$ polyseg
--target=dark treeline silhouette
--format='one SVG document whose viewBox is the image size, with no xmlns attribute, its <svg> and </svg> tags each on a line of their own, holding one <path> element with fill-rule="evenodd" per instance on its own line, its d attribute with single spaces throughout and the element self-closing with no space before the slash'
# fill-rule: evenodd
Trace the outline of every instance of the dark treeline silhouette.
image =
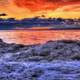
<svg viewBox="0 0 80 80">
<path fill-rule="evenodd" d="M 60 24 L 64 24 L 62 23 L 66 24 L 64 23 L 69 24 L 73 24 L 80 23 L 80 19 L 70 19 L 56 18 L 46 18 L 43 16 L 42 15 L 43 18 L 38 17 L 30 18 L 26 18 L 19 20 L 18 20 L 14 18 L 8 18 L 6 19 L 0 18 L 0 23 L 8 23 L 6 22 L 11 23 L 49 23 Z M 0 16 L 6 16 L 6 14 L 0 14 Z"/>
<path fill-rule="evenodd" d="M 0 26 L 3 26 L 3 27 L 0 27 L 0 29 L 3 29 L 4 28 L 4 29 L 13 29 L 14 28 L 15 29 L 15 27 L 20 27 L 20 28 L 28 28 L 28 27 L 47 27 L 47 26 L 52 26 L 53 28 L 54 26 L 56 27 L 59 28 L 60 26 L 63 27 L 66 26 L 66 27 L 71 27 L 71 28 L 77 27 L 80 28 L 80 18 L 79 19 L 63 19 L 63 18 L 45 18 L 45 16 L 44 15 L 40 17 L 38 16 L 33 18 L 25 18 L 20 20 L 18 20 L 14 18 L 7 18 L 7 19 L 0 18 Z M 6 16 L 6 14 L 2 14 Z M 11 25 L 12 27 L 10 27 Z M 6 26 L 7 26 L 7 27 Z M 6 27 L 6 28 L 5 27 Z"/>
</svg>

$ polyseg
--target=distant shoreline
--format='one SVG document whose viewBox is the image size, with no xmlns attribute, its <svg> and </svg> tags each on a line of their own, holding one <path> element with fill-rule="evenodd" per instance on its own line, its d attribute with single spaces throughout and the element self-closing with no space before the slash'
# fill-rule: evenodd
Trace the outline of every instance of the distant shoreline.
<svg viewBox="0 0 80 80">
<path fill-rule="evenodd" d="M 0 31 L 46 31 L 50 30 L 51 31 L 56 30 L 54 31 L 59 30 L 57 31 L 62 30 L 62 31 L 65 30 L 80 30 L 80 28 L 65 28 L 67 29 L 63 28 L 64 29 L 60 28 L 62 29 L 58 28 L 60 29 L 56 28 L 53 28 L 55 29 L 7 29 L 3 30 L 5 29 L 0 29 Z"/>
</svg>

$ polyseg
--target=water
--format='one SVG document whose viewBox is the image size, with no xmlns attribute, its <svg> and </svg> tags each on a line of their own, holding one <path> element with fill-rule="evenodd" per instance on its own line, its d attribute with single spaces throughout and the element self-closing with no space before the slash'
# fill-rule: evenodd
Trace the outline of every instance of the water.
<svg viewBox="0 0 80 80">
<path fill-rule="evenodd" d="M 75 39 L 79 40 L 80 38 L 80 30 L 41 30 L 37 29 L 39 30 L 1 30 L 0 33 L 0 38 L 4 40 L 5 42 L 10 43 L 25 44 L 32 44 L 43 43 L 50 40 L 66 39 L 70 39 L 75 40 Z"/>
</svg>

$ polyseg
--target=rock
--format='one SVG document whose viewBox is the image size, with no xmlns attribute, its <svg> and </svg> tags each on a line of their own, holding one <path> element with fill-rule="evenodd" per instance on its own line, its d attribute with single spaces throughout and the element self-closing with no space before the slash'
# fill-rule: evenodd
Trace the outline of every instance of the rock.
<svg viewBox="0 0 80 80">
<path fill-rule="evenodd" d="M 14 52 L 11 57 L 6 59 L 8 61 L 46 61 L 61 60 L 80 60 L 80 48 L 79 41 L 65 40 L 60 40 L 56 41 L 49 41 L 44 44 L 37 45 L 33 47 L 29 47 L 23 46 L 22 47 L 19 45 L 17 45 L 13 47 L 12 48 L 13 51 L 11 52 Z"/>
<path fill-rule="evenodd" d="M 16 44 L 12 44 L 14 43 L 10 44 L 6 43 L 1 40 L 0 41 L 0 80 L 80 80 L 80 41 L 72 40 L 61 40 L 53 41 L 49 41 L 43 44 L 33 45 L 28 45 Z"/>
<path fill-rule="evenodd" d="M 47 63 L 43 62 L 42 63 L 40 62 L 32 62 L 34 63 L 28 62 L 7 62 L 9 63 L 4 62 L 0 62 L 0 80 L 80 80 L 80 61 L 55 61 L 51 62 L 45 62 Z"/>
</svg>

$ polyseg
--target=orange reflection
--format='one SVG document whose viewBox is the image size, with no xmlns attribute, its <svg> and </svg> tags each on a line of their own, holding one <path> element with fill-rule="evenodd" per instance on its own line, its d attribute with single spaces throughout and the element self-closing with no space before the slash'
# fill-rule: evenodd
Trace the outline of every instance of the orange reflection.
<svg viewBox="0 0 80 80">
<path fill-rule="evenodd" d="M 43 31 L 35 30 L 37 31 L 33 30 L 35 31 L 29 30 L 17 30 L 13 31 L 0 31 L 0 38 L 1 38 L 6 42 L 11 43 L 26 44 L 34 44 L 43 43 L 50 40 L 66 39 L 71 39 L 74 40 L 72 39 L 76 40 L 74 39 L 80 40 L 80 30 L 52 30 L 54 31 L 46 30 L 41 30 Z"/>
</svg>

